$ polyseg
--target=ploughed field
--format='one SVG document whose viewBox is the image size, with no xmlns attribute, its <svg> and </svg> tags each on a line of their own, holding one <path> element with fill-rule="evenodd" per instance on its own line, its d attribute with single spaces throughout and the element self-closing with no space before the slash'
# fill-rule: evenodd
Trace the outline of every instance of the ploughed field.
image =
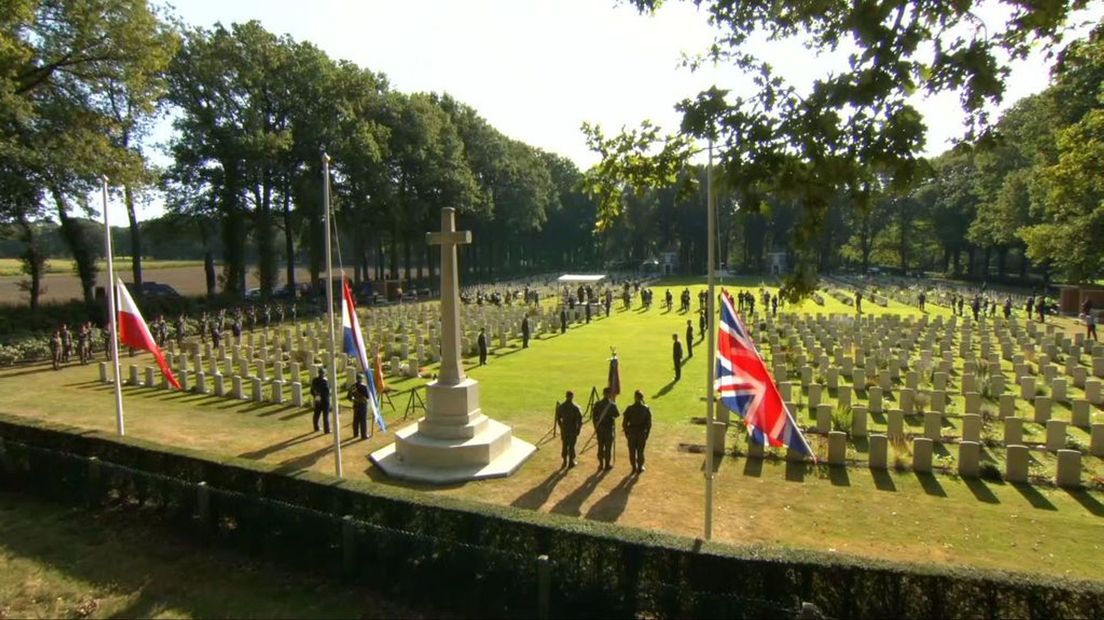
<svg viewBox="0 0 1104 620">
<path fill-rule="evenodd" d="M 1091 424 L 1104 422 L 1104 413 L 1093 399 L 1093 351 L 1082 346 L 1073 363 L 1075 325 L 1059 318 L 1052 334 L 1044 326 L 1028 327 L 1019 310 L 1013 321 L 952 319 L 949 309 L 929 303 L 927 314 L 890 296 L 883 306 L 864 300 L 861 321 L 845 302 L 846 291 L 832 288 L 820 297 L 764 318 L 760 302 L 748 324 L 818 456 L 818 464 L 788 460 L 783 452 L 768 449 L 766 458 L 748 457 L 746 434 L 732 416 L 723 457 L 716 459 L 714 538 L 734 544 L 780 545 L 919 563 L 932 562 L 1099 579 L 1099 557 L 1104 548 L 1104 461 L 1092 453 Z M 698 331 L 697 296 L 701 280 L 656 282 L 653 307 L 644 311 L 637 295 L 627 311 L 616 298 L 609 319 L 597 311 L 589 324 L 581 317 L 562 335 L 548 294 L 531 322 L 534 337 L 526 350 L 517 336 L 520 307 L 465 306 L 465 340 L 470 347 L 480 324 L 488 328 L 494 349 L 486 367 L 467 356 L 468 373 L 480 382 L 481 405 L 487 414 L 514 427 L 514 434 L 539 446 L 537 454 L 511 478 L 423 489 L 435 493 L 698 537 L 702 532 L 704 489 L 705 344 Z M 289 474 L 305 469 L 333 473 L 333 437 L 312 432 L 308 396 L 301 407 L 293 404 L 293 381 L 308 382 L 314 348 L 326 345 L 319 324 L 273 326 L 262 344 L 260 328 L 253 333 L 253 347 L 239 349 L 247 363 L 201 358 L 206 393 L 169 391 L 144 384 L 150 356 L 122 357 L 124 378 L 135 364 L 140 384 L 123 388 L 128 436 L 276 464 Z M 554 406 L 570 388 L 584 407 L 592 389 L 605 385 L 611 346 L 620 356 L 623 408 L 639 388 L 654 416 L 644 475 L 630 476 L 624 437 L 618 434 L 614 470 L 600 473 L 589 423 L 579 440 L 580 466 L 561 471 L 559 439 L 551 435 Z M 52 371 L 42 365 L 1 371 L 0 411 L 109 432 L 116 428 L 112 391 L 95 364 Z M 383 343 L 398 375 L 411 363 L 428 375 L 435 369 L 430 346 L 435 304 L 391 306 L 362 314 L 369 343 Z M 417 486 L 390 480 L 369 463 L 368 454 L 392 441 L 392 434 L 377 431 L 368 441 L 351 439 L 351 410 L 342 407 L 344 473 L 383 484 Z M 417 420 L 416 408 L 406 417 L 411 390 L 428 379 L 388 376 L 391 401 L 383 410 L 391 431 Z M 696 340 L 680 381 L 673 382 L 671 334 L 683 340 L 689 318 Z M 1079 488 L 1056 487 L 1059 449 L 1079 452 Z M 1009 444 L 1026 446 L 1026 483 L 1006 481 Z M 959 476 L 962 441 L 977 443 L 978 477 Z M 828 431 L 844 432 L 842 466 L 828 465 Z M 888 435 L 884 470 L 869 467 L 874 435 Z M 213 363 L 224 377 L 226 395 L 213 395 Z M 689 285 L 693 311 L 678 312 L 678 295 Z M 741 279 L 728 287 L 759 292 L 759 280 Z M 243 375 L 243 399 L 233 399 L 233 373 Z M 259 401 L 252 401 L 252 380 L 263 372 Z M 669 313 L 662 302 L 667 288 L 675 295 L 675 310 Z M 196 388 L 194 358 L 187 359 L 189 388 Z M 274 402 L 273 383 L 278 371 L 280 401 Z M 278 354 L 287 328 L 289 353 Z M 932 449 L 930 464 L 915 450 Z M 1011 343 L 1009 359 L 1003 358 L 1002 343 Z"/>
</svg>

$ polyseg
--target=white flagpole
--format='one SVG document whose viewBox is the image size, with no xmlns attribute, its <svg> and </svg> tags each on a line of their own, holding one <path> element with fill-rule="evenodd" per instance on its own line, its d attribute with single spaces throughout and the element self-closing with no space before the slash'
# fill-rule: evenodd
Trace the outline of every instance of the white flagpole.
<svg viewBox="0 0 1104 620">
<path fill-rule="evenodd" d="M 117 312 L 115 300 L 115 279 L 113 265 L 113 253 L 107 194 L 107 185 L 108 179 L 106 175 L 101 177 L 102 185 L 103 210 L 105 233 L 105 247 L 108 275 L 108 285 L 105 290 L 108 300 L 108 328 L 111 334 L 111 356 L 114 369 L 114 390 L 116 409 L 117 431 L 120 436 L 125 435 L 125 428 L 122 403 L 121 380 L 117 324 Z"/>
<path fill-rule="evenodd" d="M 715 340 L 716 336 L 715 325 L 715 268 L 716 225 L 713 205 L 714 199 L 713 176 L 713 142 L 711 137 L 708 144 L 707 191 L 707 281 L 708 295 L 706 303 L 707 319 L 706 395 L 706 448 L 704 540 L 711 540 L 713 527 L 714 434 L 714 390 Z"/>
<path fill-rule="evenodd" d="M 343 477 L 340 437 L 340 422 L 336 367 L 336 341 L 334 323 L 333 292 L 333 278 L 331 239 L 331 222 L 329 156 L 323 151 L 322 156 L 324 179 L 324 210 L 326 269 L 327 275 L 326 288 L 330 352 L 329 375 L 331 397 L 330 401 L 333 413 L 333 429 L 335 456 L 335 470 L 337 478 Z"/>
</svg>

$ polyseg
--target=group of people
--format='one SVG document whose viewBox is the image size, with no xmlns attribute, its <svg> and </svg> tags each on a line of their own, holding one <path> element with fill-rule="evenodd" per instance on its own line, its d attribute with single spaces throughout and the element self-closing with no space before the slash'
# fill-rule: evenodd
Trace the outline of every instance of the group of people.
<svg viewBox="0 0 1104 620">
<path fill-rule="evenodd" d="M 621 425 L 627 444 L 631 469 L 635 475 L 645 472 L 645 446 L 651 430 L 652 416 L 649 407 L 645 404 L 643 393 L 638 390 L 634 392 L 634 403 L 625 409 Z M 610 388 L 605 387 L 601 398 L 591 406 L 590 419 L 594 429 L 594 436 L 597 441 L 598 471 L 612 470 L 616 423 L 617 417 L 622 417 Z M 574 401 L 574 393 L 567 390 L 564 401 L 556 408 L 555 423 L 561 436 L 562 450 L 562 468 L 574 468 L 577 463 L 576 445 L 584 423 L 583 413 Z"/>
<path fill-rule="evenodd" d="M 371 423 L 368 416 L 368 408 L 370 397 L 370 391 L 366 383 L 364 374 L 357 372 L 355 383 L 346 392 L 346 398 L 353 404 L 353 426 L 352 430 L 354 438 L 365 440 L 369 438 Z M 321 420 L 323 433 L 327 434 L 331 432 L 329 415 L 331 404 L 330 388 L 325 369 L 319 368 L 316 376 L 310 384 L 310 394 L 313 400 L 313 416 L 312 420 L 314 433 L 320 431 L 319 424 Z"/>
<path fill-rule="evenodd" d="M 77 331 L 75 344 L 73 333 L 66 324 L 62 323 L 52 336 L 50 342 L 52 364 L 53 370 L 59 370 L 63 364 L 67 364 L 74 353 L 78 356 L 81 364 L 86 364 L 92 359 L 93 351 L 93 324 L 89 321 L 80 325 Z"/>
</svg>

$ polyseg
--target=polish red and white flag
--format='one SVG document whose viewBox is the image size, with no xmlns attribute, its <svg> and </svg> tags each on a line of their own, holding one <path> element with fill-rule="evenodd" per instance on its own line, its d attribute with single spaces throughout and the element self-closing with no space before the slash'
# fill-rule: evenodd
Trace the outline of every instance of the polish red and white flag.
<svg viewBox="0 0 1104 620">
<path fill-rule="evenodd" d="M 120 278 L 117 282 L 118 300 L 118 315 L 117 319 L 119 341 L 123 344 L 134 349 L 143 350 L 151 352 L 159 366 L 168 383 L 175 389 L 181 389 L 181 386 L 166 362 L 163 353 L 157 345 L 137 306 Z"/>
</svg>

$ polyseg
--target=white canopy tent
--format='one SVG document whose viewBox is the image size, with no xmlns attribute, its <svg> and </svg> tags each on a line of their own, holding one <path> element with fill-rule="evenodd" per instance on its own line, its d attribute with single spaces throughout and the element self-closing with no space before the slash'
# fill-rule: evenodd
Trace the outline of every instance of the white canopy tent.
<svg viewBox="0 0 1104 620">
<path fill-rule="evenodd" d="M 557 281 L 562 284 L 594 284 L 603 280 L 608 276 L 600 274 L 565 274 L 560 276 Z"/>
</svg>

